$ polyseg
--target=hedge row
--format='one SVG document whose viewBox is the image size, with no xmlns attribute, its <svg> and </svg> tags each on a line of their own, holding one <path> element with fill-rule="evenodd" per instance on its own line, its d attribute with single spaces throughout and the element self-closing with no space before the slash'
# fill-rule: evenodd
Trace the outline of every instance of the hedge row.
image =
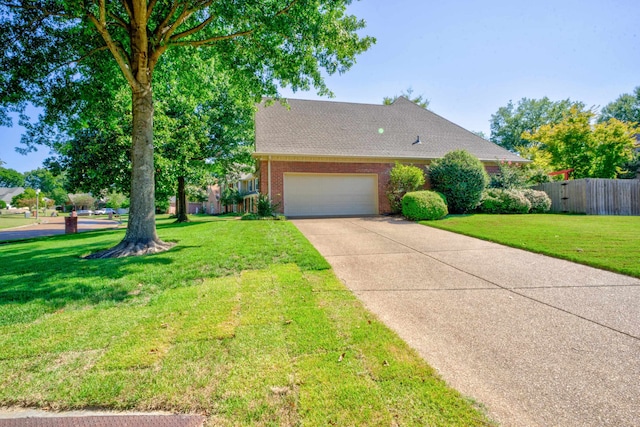
<svg viewBox="0 0 640 427">
<path fill-rule="evenodd" d="M 551 206 L 551 200 L 545 192 L 541 191 L 527 189 L 523 190 L 493 188 L 484 191 L 480 202 L 479 209 L 481 212 L 495 214 L 512 214 L 535 213 L 543 213 L 549 211 Z"/>
</svg>

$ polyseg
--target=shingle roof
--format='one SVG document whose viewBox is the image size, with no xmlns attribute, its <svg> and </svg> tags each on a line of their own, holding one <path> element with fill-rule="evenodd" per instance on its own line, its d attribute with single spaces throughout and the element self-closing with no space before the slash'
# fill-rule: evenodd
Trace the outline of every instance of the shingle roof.
<svg viewBox="0 0 640 427">
<path fill-rule="evenodd" d="M 277 103 L 267 106 L 260 104 L 256 113 L 256 155 L 282 155 L 342 157 L 370 157 L 400 159 L 439 159 L 452 150 L 465 149 L 480 159 L 486 161 L 502 160 L 520 162 L 526 161 L 518 156 L 413 103 L 405 98 L 399 98 L 391 105 L 380 105 L 288 99 L 289 109 Z M 421 144 L 414 144 L 419 135 Z"/>
<path fill-rule="evenodd" d="M 10 204 L 13 197 L 15 196 L 23 193 L 25 189 L 22 187 L 0 187 L 0 200 L 4 201 L 8 204 Z"/>
</svg>

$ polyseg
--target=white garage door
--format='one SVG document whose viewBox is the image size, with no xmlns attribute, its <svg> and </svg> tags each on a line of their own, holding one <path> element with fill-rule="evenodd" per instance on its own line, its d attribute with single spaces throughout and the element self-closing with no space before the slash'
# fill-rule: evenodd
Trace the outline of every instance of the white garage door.
<svg viewBox="0 0 640 427">
<path fill-rule="evenodd" d="M 377 175 L 318 174 L 284 174 L 284 213 L 288 216 L 328 216 L 351 215 L 369 215 L 378 213 L 377 186 Z"/>
</svg>

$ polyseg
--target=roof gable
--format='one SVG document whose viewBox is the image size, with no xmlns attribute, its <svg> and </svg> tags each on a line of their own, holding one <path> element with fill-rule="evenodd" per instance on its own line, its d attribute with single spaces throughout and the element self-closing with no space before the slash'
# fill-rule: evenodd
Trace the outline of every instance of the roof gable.
<svg viewBox="0 0 640 427">
<path fill-rule="evenodd" d="M 370 157 L 404 159 L 431 159 L 440 158 L 450 151 L 464 149 L 485 161 L 507 160 L 512 161 L 526 161 L 518 156 L 413 103 L 401 96 L 392 105 L 361 104 L 326 101 L 316 101 L 292 99 L 287 100 L 289 108 L 278 103 L 267 106 L 260 104 L 256 113 L 256 155 L 281 155 L 347 157 Z"/>
</svg>

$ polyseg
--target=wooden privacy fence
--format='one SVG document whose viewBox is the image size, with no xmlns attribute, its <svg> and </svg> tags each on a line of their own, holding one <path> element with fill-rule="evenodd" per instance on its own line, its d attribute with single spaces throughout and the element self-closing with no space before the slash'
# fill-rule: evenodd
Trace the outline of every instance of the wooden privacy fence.
<svg viewBox="0 0 640 427">
<path fill-rule="evenodd" d="M 593 215 L 640 215 L 640 180 L 622 180 L 591 178 L 565 181 L 544 183 L 532 188 L 544 191 L 548 194 L 552 201 L 551 212 L 583 213 Z"/>
</svg>

